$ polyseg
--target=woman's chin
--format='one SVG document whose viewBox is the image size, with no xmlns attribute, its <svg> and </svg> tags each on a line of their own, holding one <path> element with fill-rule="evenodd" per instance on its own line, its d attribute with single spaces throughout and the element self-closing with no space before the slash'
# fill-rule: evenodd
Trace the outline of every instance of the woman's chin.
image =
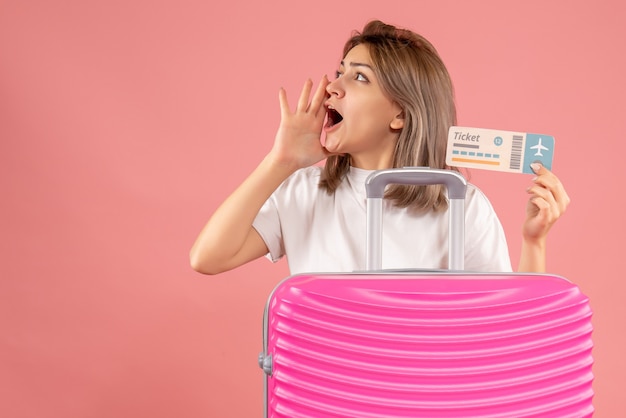
<svg viewBox="0 0 626 418">
<path fill-rule="evenodd" d="M 338 142 L 333 140 L 332 139 L 327 137 L 324 146 L 329 153 L 336 154 L 342 153 Z"/>
</svg>

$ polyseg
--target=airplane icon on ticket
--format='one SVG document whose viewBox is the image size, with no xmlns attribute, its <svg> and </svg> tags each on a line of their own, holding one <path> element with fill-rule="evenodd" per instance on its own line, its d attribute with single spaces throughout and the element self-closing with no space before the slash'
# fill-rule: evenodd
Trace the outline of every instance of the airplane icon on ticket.
<svg viewBox="0 0 626 418">
<path fill-rule="evenodd" d="M 542 145 L 542 139 L 540 136 L 536 145 L 530 147 L 530 149 L 536 150 L 536 154 L 535 152 L 534 156 L 543 156 L 542 151 L 549 151 L 549 148 L 546 147 Z"/>
</svg>

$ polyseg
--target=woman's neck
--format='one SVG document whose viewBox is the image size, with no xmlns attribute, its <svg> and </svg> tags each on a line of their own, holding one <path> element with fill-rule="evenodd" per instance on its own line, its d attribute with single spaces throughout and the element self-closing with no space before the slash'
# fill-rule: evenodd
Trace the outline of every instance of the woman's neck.
<svg viewBox="0 0 626 418">
<path fill-rule="evenodd" d="M 368 170 L 378 170 L 390 168 L 393 166 L 392 161 L 392 155 L 383 155 L 379 154 L 371 155 L 354 155 L 350 154 L 350 166 L 358 168 Z"/>
</svg>

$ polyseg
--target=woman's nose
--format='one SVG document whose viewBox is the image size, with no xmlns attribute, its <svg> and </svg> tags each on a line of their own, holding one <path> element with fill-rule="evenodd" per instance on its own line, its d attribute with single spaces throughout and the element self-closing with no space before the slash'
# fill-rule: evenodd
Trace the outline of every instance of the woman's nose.
<svg viewBox="0 0 626 418">
<path fill-rule="evenodd" d="M 341 83 L 341 79 L 340 77 L 336 79 L 331 81 L 330 82 L 326 87 L 326 90 L 329 95 L 334 96 L 341 97 L 344 95 L 344 91 L 342 86 Z"/>
</svg>

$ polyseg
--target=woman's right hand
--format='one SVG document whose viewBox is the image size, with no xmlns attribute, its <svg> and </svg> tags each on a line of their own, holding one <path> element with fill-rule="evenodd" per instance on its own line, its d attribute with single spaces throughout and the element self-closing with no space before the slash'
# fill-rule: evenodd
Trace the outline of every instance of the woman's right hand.
<svg viewBox="0 0 626 418">
<path fill-rule="evenodd" d="M 294 170 L 310 166 L 328 157 L 330 153 L 321 145 L 321 134 L 326 114 L 325 101 L 327 97 L 326 86 L 330 83 L 325 75 L 320 82 L 311 99 L 313 83 L 310 79 L 305 82 L 296 107 L 293 113 L 289 107 L 285 90 L 281 87 L 279 95 L 281 114 L 281 120 L 270 155 L 272 160 L 276 163 L 287 166 Z"/>
<path fill-rule="evenodd" d="M 281 121 L 273 148 L 257 167 L 216 210 L 198 236 L 190 252 L 190 263 L 196 271 L 207 274 L 215 274 L 235 268 L 267 253 L 268 249 L 264 241 L 252 225 L 261 207 L 281 183 L 297 169 L 315 164 L 329 155 L 320 142 L 326 110 L 324 105 L 328 80 L 324 77 L 311 99 L 312 82 L 308 79 L 303 88 L 296 109 L 292 112 L 289 108 L 284 89 L 280 90 Z"/>
</svg>

